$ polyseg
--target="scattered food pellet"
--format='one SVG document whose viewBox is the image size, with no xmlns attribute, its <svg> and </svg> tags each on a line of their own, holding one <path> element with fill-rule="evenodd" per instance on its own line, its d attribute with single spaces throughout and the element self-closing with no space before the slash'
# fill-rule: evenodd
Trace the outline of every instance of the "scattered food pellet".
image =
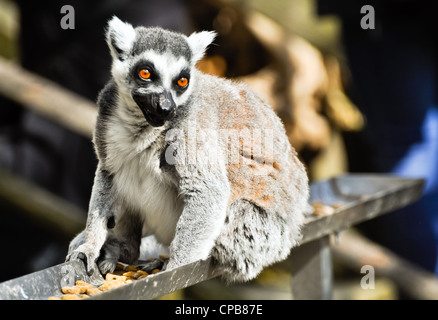
<svg viewBox="0 0 438 320">
<path fill-rule="evenodd" d="M 334 202 L 336 203 L 332 203 L 331 206 L 332 207 L 335 209 L 338 209 L 346 205 L 344 204 L 346 203 L 340 202 Z"/>
<path fill-rule="evenodd" d="M 139 266 L 135 265 L 129 265 L 121 263 L 117 263 L 115 271 L 112 273 L 106 273 L 104 282 L 97 288 L 87 282 L 80 280 L 76 281 L 75 286 L 67 286 L 61 288 L 62 295 L 60 297 L 54 296 L 49 297 L 48 300 L 80 300 L 103 292 L 109 290 L 114 289 L 137 280 L 142 279 L 150 275 L 145 271 L 141 270 Z M 155 274 L 161 271 L 160 269 L 154 269 L 150 274 Z M 160 259 L 168 259 L 168 256 L 164 255 L 160 255 Z M 154 257 L 152 261 L 157 259 Z"/>
<path fill-rule="evenodd" d="M 62 287 L 61 291 L 65 294 L 71 294 L 78 295 L 80 292 L 80 288 L 79 288 L 75 286 L 73 287 Z"/>
<path fill-rule="evenodd" d="M 91 296 L 94 295 L 101 293 L 102 291 L 97 288 L 92 287 L 92 288 L 87 289 L 87 295 Z"/>
<path fill-rule="evenodd" d="M 127 271 L 134 271 L 138 270 L 138 266 L 134 265 L 129 265 L 125 267 L 124 270 Z"/>
<path fill-rule="evenodd" d="M 81 280 L 77 280 L 79 281 L 76 281 L 76 286 L 79 286 L 87 288 L 85 289 L 93 288 L 93 285 L 92 285 Z"/>
<path fill-rule="evenodd" d="M 312 203 L 312 206 L 314 210 L 313 213 L 313 215 L 318 216 L 322 216 L 329 215 L 334 213 L 335 210 L 336 209 L 331 206 L 326 205 L 321 202 L 316 201 Z"/>
<path fill-rule="evenodd" d="M 61 300 L 80 300 L 80 299 L 79 295 L 73 294 L 65 294 L 61 296 Z"/>
</svg>

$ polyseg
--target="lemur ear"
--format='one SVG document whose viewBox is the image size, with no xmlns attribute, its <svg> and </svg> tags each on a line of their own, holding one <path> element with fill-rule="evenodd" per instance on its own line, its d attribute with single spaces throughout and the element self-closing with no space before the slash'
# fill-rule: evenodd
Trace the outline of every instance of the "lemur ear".
<svg viewBox="0 0 438 320">
<path fill-rule="evenodd" d="M 208 46 L 212 43 L 216 36 L 216 32 L 210 31 L 203 31 L 201 32 L 196 32 L 191 34 L 188 38 L 188 42 L 193 54 L 193 56 L 192 63 L 196 63 L 198 61 L 203 57 L 206 50 Z"/>
<path fill-rule="evenodd" d="M 118 59 L 122 61 L 125 59 L 133 44 L 135 39 L 136 33 L 132 25 L 128 23 L 122 22 L 118 17 L 114 16 L 109 20 L 106 32 L 106 40 L 111 52 L 113 59 Z"/>
</svg>

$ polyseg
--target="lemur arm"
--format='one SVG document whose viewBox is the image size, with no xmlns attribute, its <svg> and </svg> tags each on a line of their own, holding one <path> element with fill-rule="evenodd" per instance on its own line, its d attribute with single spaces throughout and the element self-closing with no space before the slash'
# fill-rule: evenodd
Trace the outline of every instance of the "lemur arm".
<svg viewBox="0 0 438 320">
<path fill-rule="evenodd" d="M 185 205 L 176 227 L 175 236 L 170 246 L 170 259 L 167 268 L 169 269 L 201 259 L 207 258 L 211 250 L 225 220 L 227 204 L 229 197 L 229 185 L 224 173 L 211 174 L 194 168 L 186 178 L 182 177 L 180 181 L 180 192 L 184 197 Z"/>
<path fill-rule="evenodd" d="M 71 248 L 66 260 L 74 260 L 78 259 L 83 260 L 88 274 L 90 275 L 94 272 L 94 268 L 97 260 L 100 254 L 101 249 L 104 244 L 107 237 L 109 227 L 113 227 L 115 208 L 114 198 L 111 193 L 112 179 L 110 174 L 99 166 L 97 167 L 91 197 L 86 225 L 83 236 L 83 243 L 76 248 Z"/>
</svg>

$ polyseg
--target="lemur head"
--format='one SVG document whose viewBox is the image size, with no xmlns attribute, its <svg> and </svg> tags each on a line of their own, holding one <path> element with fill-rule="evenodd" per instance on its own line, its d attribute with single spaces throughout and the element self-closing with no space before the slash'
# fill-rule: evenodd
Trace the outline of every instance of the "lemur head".
<svg viewBox="0 0 438 320">
<path fill-rule="evenodd" d="M 197 61 L 202 58 L 207 47 L 214 39 L 216 33 L 205 31 L 193 34 L 188 37 L 182 34 L 165 30 L 157 27 L 151 28 L 140 27 L 134 28 L 128 23 L 124 23 L 115 16 L 109 21 L 106 33 L 106 39 L 113 59 L 112 70 L 112 75 L 119 88 L 120 94 L 131 110 L 140 109 L 149 124 L 155 127 L 161 126 L 174 115 L 177 108 L 184 105 L 190 97 L 192 87 L 195 80 L 192 72 Z"/>
</svg>

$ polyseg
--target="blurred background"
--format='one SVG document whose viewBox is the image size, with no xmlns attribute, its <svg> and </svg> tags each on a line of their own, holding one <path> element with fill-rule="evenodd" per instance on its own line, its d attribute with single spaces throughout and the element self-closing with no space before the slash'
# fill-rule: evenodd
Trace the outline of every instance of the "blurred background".
<svg viewBox="0 0 438 320">
<path fill-rule="evenodd" d="M 400 211 L 358 226 L 357 231 L 414 265 L 429 278 L 437 272 L 438 199 L 436 186 L 438 158 L 438 118 L 436 110 L 436 39 L 433 13 L 437 7 L 429 1 L 246 0 L 170 0 L 24 1 L 0 0 L 0 201 L 0 247 L 1 253 L 0 282 L 64 262 L 70 239 L 84 227 L 88 203 L 97 162 L 91 142 L 97 94 L 110 77 L 110 56 L 103 36 L 105 23 L 114 14 L 133 25 L 160 26 L 188 34 L 201 30 L 217 30 L 218 37 L 198 66 L 204 72 L 244 81 L 270 102 L 284 123 L 290 140 L 305 164 L 312 182 L 348 172 L 388 172 L 410 177 L 427 178 L 427 186 L 422 200 Z M 256 280 L 246 284 L 226 286 L 216 278 L 177 292 L 165 298 L 220 299 L 290 299 L 290 261 L 286 261 L 265 270 Z M 417 299 L 430 298 L 406 289 L 406 275 L 377 275 L 375 290 L 363 290 L 360 285 L 361 274 L 349 265 L 344 255 L 335 254 L 335 299 Z M 61 29 L 61 7 L 66 4 L 74 7 L 75 29 Z M 375 27 L 363 30 L 360 23 L 364 15 L 360 10 L 365 3 L 375 8 Z M 23 80 L 22 86 L 14 85 L 7 79 Z"/>
</svg>

